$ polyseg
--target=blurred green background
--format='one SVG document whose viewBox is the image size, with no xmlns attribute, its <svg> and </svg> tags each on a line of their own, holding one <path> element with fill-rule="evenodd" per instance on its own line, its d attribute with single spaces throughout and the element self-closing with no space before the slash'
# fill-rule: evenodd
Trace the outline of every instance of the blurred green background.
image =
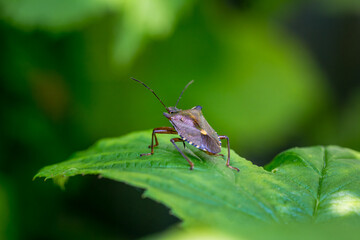
<svg viewBox="0 0 360 240">
<path fill-rule="evenodd" d="M 281 151 L 294 146 L 334 144 L 360 150 L 360 4 L 359 0 L 271 1 L 245 1 L 125 0 L 0 0 L 0 115 L 0 239 L 131 239 L 161 232 L 180 220 L 169 214 L 169 209 L 148 199 L 141 199 L 142 190 L 119 183 L 93 177 L 75 177 L 68 182 L 66 191 L 62 191 L 51 182 L 31 181 L 35 173 L 43 166 L 62 161 L 76 151 L 85 149 L 99 139 L 119 136 L 133 131 L 171 125 L 162 115 L 163 108 L 152 94 L 139 84 L 130 80 L 131 76 L 146 82 L 168 106 L 174 105 L 183 87 L 191 80 L 196 80 L 185 93 L 178 107 L 185 109 L 202 104 L 204 114 L 214 129 L 220 134 L 228 135 L 233 149 L 240 155 L 259 165 L 264 165 Z"/>
</svg>

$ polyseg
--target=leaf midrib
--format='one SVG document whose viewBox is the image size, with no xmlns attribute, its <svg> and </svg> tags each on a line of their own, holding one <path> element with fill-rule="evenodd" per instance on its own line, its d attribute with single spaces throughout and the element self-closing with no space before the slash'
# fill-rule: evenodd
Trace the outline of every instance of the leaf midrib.
<svg viewBox="0 0 360 240">
<path fill-rule="evenodd" d="M 317 215 L 319 206 L 321 201 L 321 197 L 323 181 L 326 170 L 327 165 L 328 163 L 327 154 L 327 150 L 326 148 L 322 146 L 323 156 L 323 165 L 319 176 L 317 196 L 315 200 L 313 216 L 315 221 Z"/>
</svg>

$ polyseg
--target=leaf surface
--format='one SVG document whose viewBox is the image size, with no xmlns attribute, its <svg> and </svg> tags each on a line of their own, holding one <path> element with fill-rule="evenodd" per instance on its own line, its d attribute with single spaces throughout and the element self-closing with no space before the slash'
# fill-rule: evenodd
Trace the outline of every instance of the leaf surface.
<svg viewBox="0 0 360 240">
<path fill-rule="evenodd" d="M 225 160 L 221 157 L 209 156 L 198 150 L 189 146 L 184 150 L 195 165 L 194 171 L 190 171 L 188 164 L 176 150 L 169 141 L 171 136 L 159 136 L 159 145 L 155 150 L 155 155 L 140 157 L 139 153 L 147 153 L 151 135 L 150 131 L 132 133 L 118 138 L 101 140 L 87 150 L 76 154 L 67 161 L 43 168 L 35 177 L 55 178 L 72 176 L 80 174 L 99 174 L 104 177 L 123 182 L 146 189 L 145 195 L 170 207 L 174 215 L 183 220 L 185 225 L 197 224 L 224 229 L 236 229 L 236 226 L 245 226 L 255 223 L 322 223 L 341 219 L 350 218 L 359 222 L 360 208 L 360 154 L 352 150 L 335 146 L 319 146 L 303 148 L 294 148 L 281 153 L 265 168 L 256 166 L 239 156 L 235 152 L 231 151 L 231 164 L 240 169 L 239 173 L 225 166 Z"/>
</svg>

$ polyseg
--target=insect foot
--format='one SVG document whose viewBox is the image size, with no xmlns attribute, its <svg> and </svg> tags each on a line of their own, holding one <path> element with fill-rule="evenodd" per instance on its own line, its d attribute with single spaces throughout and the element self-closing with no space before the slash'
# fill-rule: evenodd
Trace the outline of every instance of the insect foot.
<svg viewBox="0 0 360 240">
<path fill-rule="evenodd" d="M 139 157 L 145 156 L 152 155 L 152 153 L 144 153 L 139 155 L 141 156 Z"/>
<path fill-rule="evenodd" d="M 194 166 L 194 164 L 191 164 L 190 166 L 190 170 L 193 170 Z"/>
<path fill-rule="evenodd" d="M 228 165 L 226 166 L 237 171 L 237 172 L 241 171 L 239 169 L 230 165 Z"/>
</svg>

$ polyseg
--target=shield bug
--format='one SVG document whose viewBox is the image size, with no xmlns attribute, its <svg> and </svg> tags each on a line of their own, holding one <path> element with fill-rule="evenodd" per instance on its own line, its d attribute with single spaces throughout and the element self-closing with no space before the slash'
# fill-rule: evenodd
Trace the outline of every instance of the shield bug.
<svg viewBox="0 0 360 240">
<path fill-rule="evenodd" d="M 154 155 L 154 147 L 159 146 L 156 134 L 178 134 L 181 138 L 172 138 L 170 141 L 180 153 L 188 162 L 190 165 L 190 170 L 192 170 L 194 166 L 193 162 L 186 156 L 176 144 L 176 142 L 183 142 L 185 148 L 185 142 L 190 144 L 210 155 L 219 156 L 225 156 L 221 154 L 221 139 L 227 139 L 227 147 L 228 153 L 226 165 L 228 167 L 239 171 L 239 169 L 230 165 L 230 149 L 229 138 L 224 135 L 218 135 L 206 120 L 203 115 L 201 106 L 196 106 L 190 109 L 185 110 L 179 109 L 176 107 L 184 92 L 193 81 L 190 81 L 185 87 L 181 93 L 174 107 L 167 107 L 160 99 L 153 90 L 142 82 L 134 78 L 130 78 L 145 86 L 149 90 L 150 90 L 165 108 L 167 110 L 163 114 L 170 122 L 174 127 L 162 127 L 154 128 L 152 134 L 151 144 L 149 147 L 152 152 L 142 154 L 139 156 Z"/>
</svg>

